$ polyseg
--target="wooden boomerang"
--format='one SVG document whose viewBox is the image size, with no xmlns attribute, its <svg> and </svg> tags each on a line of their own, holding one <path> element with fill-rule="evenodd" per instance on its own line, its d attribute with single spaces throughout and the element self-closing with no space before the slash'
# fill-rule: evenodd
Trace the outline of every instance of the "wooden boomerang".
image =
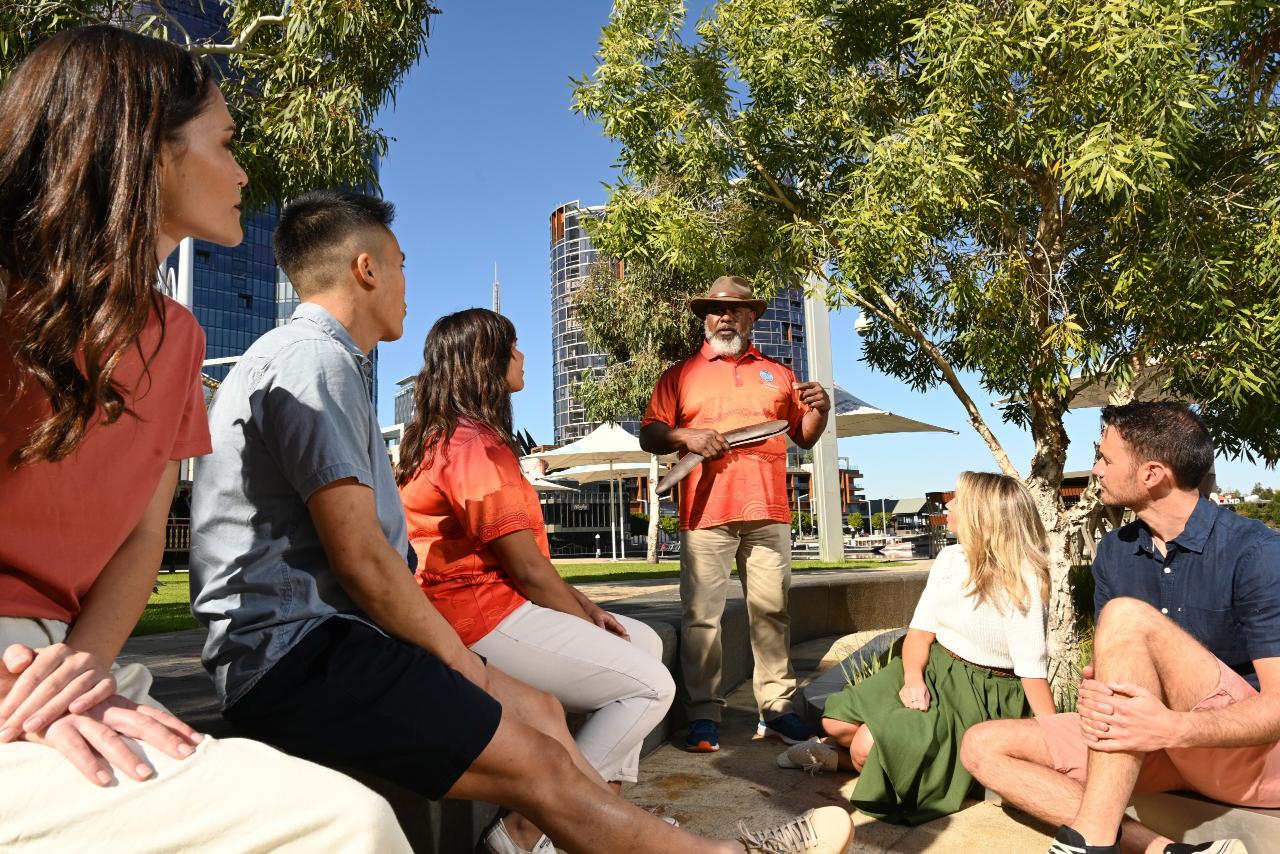
<svg viewBox="0 0 1280 854">
<path fill-rule="evenodd" d="M 774 420 L 740 428 L 724 433 L 723 437 L 732 448 L 756 443 L 780 434 L 786 431 L 789 425 L 786 420 Z M 659 495 L 666 494 L 680 481 L 704 461 L 704 457 L 698 453 L 689 452 L 679 460 L 659 482 L 656 490 Z"/>
</svg>

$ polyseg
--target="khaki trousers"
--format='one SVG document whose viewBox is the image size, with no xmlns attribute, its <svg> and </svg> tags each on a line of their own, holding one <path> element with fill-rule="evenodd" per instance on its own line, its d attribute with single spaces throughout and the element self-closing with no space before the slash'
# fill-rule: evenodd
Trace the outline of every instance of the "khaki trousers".
<svg viewBox="0 0 1280 854">
<path fill-rule="evenodd" d="M 151 779 L 138 783 L 116 770 L 116 783 L 103 788 L 90 783 L 67 759 L 50 747 L 23 742 L 0 744 L 0 850 L 43 852 L 102 851 L 151 852 L 369 852 L 407 852 L 411 850 L 386 800 L 341 774 L 246 739 L 215 739 L 206 735 L 191 756 L 178 761 L 130 739 L 133 749 L 158 772 Z M 66 624 L 45 620 L 0 617 L 0 652 L 14 642 L 40 649 L 65 638 Z M 144 666 L 133 664 L 114 668 L 120 694 L 138 703 L 160 707 L 148 694 L 152 677 Z"/>
<path fill-rule="evenodd" d="M 688 700 L 686 706 L 688 718 L 720 721 L 725 701 L 721 695 L 722 655 L 721 623 L 731 571 L 736 562 L 747 605 L 751 646 L 754 658 L 753 691 L 761 718 L 771 719 L 794 711 L 792 701 L 797 682 L 789 656 L 790 639 L 789 592 L 791 580 L 790 525 L 768 520 L 739 522 L 682 532 L 680 593 L 683 608 L 680 658 Z"/>
</svg>

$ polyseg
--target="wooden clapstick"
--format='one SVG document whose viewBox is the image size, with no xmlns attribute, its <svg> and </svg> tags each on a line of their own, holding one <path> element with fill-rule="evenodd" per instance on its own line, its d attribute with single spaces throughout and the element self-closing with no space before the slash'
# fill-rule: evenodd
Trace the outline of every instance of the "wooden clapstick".
<svg viewBox="0 0 1280 854">
<path fill-rule="evenodd" d="M 786 420 L 773 420 L 728 431 L 722 435 L 731 447 L 738 447 L 756 443 L 785 432 L 789 426 Z M 704 461 L 704 456 L 691 452 L 681 457 L 678 461 L 659 482 L 656 490 L 659 495 L 667 494 L 679 482 Z"/>
</svg>

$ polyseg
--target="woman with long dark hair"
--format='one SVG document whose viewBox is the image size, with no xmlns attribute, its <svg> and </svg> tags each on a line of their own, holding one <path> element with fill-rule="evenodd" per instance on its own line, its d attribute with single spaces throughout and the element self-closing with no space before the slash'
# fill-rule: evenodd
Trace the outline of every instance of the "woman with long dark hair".
<svg viewBox="0 0 1280 854">
<path fill-rule="evenodd" d="M 212 69 L 176 46 L 107 25 L 68 30 L 39 45 L 0 88 L 0 651 L 0 848 L 23 843 L 49 849 L 195 850 L 202 847 L 405 850 L 407 846 L 385 802 L 343 777 L 250 741 L 205 739 L 149 697 L 150 675 L 141 665 L 116 666 L 114 661 L 147 602 L 160 567 L 168 508 L 178 483 L 179 461 L 211 450 L 200 378 L 205 338 L 191 313 L 158 291 L 157 266 L 188 236 L 233 246 L 242 239 L 240 193 L 248 180 L 231 153 L 235 127 Z M 218 799 L 216 809 L 188 811 L 181 822 L 155 821 L 176 803 L 199 804 Z"/>
<path fill-rule="evenodd" d="M 641 742 L 666 713 L 675 691 L 672 678 L 661 662 L 661 641 L 652 629 L 639 621 L 604 611 L 560 577 L 552 564 L 539 501 L 521 469 L 513 438 L 511 395 L 524 387 L 523 354 L 517 349 L 515 328 L 507 318 L 486 309 L 472 309 L 443 317 L 431 328 L 424 345 L 424 364 L 416 382 L 413 418 L 406 427 L 397 474 L 418 564 L 417 580 L 434 605 L 454 626 L 465 644 L 513 677 L 556 696 L 569 711 L 593 713 L 575 737 L 582 753 L 607 783 L 636 781 Z M 491 851 L 506 852 L 507 830 L 500 821 L 487 839 Z M 519 817 L 506 819 L 514 837 L 537 838 Z"/>
<path fill-rule="evenodd" d="M 963 472 L 960 476 L 946 518 L 959 543 L 942 549 L 935 561 L 903 642 L 886 666 L 865 680 L 852 683 L 827 699 L 822 724 L 829 739 L 795 744 L 777 758 L 779 766 L 817 771 L 844 768 L 861 772 L 851 800 L 859 810 L 883 820 L 914 825 L 957 811 L 974 786 L 973 778 L 958 760 L 961 740 L 966 729 L 988 719 L 1054 714 L 1056 710 L 1047 681 L 1048 656 L 1045 636 L 1049 582 L 1046 534 L 1029 492 L 1018 480 L 998 473 Z"/>
</svg>

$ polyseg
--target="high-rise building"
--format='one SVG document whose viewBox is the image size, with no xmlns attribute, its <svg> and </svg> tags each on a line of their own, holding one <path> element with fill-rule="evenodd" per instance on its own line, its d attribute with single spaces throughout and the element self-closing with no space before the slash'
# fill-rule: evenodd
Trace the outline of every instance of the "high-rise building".
<svg viewBox="0 0 1280 854">
<path fill-rule="evenodd" d="M 285 273 L 276 266 L 271 241 L 279 216 L 278 208 L 272 205 L 245 220 L 244 239 L 237 247 L 225 247 L 203 241 L 194 241 L 193 276 L 190 307 L 203 328 L 207 339 L 206 360 L 229 360 L 221 364 L 206 366 L 205 373 L 216 380 L 222 380 L 231 367 L 230 360 L 242 354 L 255 339 L 275 326 L 287 323 L 299 300 Z M 165 7 L 193 39 L 208 38 L 223 40 L 227 37 L 221 4 L 192 0 L 170 0 Z M 371 355 L 374 369 L 373 402 L 377 405 L 377 349 Z M 176 276 L 177 252 L 169 259 Z"/>
<path fill-rule="evenodd" d="M 586 340 L 573 305 L 574 296 L 584 283 L 599 255 L 583 227 L 584 218 L 602 215 L 603 207 L 582 208 L 577 200 L 556 207 L 550 215 L 550 265 L 552 328 L 554 440 L 557 445 L 570 442 L 589 434 L 600 423 L 588 420 L 581 404 L 573 397 L 573 387 L 585 373 L 599 375 L 605 368 L 604 356 L 592 350 Z M 754 327 L 753 341 L 763 354 L 789 367 L 802 380 L 808 378 L 803 295 L 798 289 L 786 289 L 776 295 Z M 622 425 L 633 432 L 638 432 L 639 418 L 621 421 Z"/>
</svg>

